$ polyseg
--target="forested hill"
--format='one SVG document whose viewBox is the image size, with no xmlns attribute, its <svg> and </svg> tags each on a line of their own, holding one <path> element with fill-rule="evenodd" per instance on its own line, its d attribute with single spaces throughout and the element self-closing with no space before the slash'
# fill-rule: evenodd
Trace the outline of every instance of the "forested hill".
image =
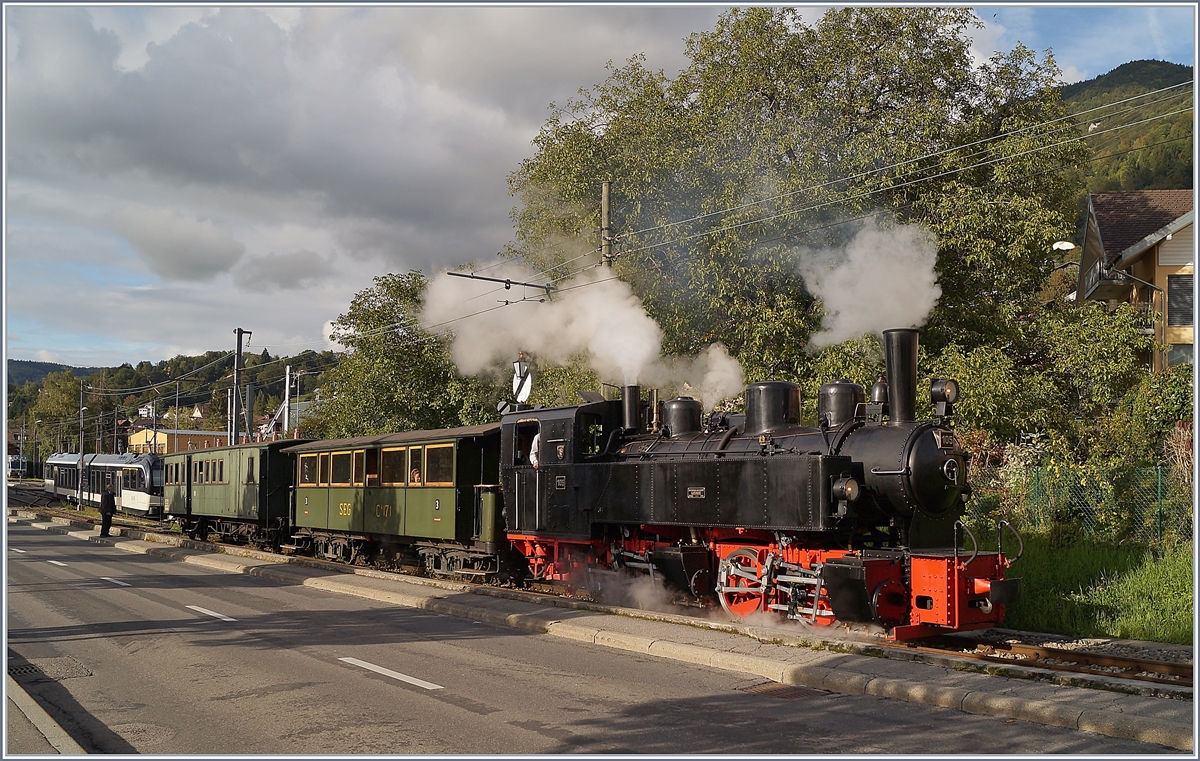
<svg viewBox="0 0 1200 761">
<path fill-rule="evenodd" d="M 86 368 L 72 367 L 57 363 L 22 360 L 7 359 L 8 383 L 18 386 L 21 386 L 28 382 L 40 383 L 48 374 L 67 370 L 71 370 L 76 377 L 85 377 L 100 371 L 101 368 L 95 367 Z"/>
<path fill-rule="evenodd" d="M 1183 189 L 1192 187 L 1192 86 L 1179 87 L 1142 98 L 1134 97 L 1184 83 L 1193 78 L 1193 68 L 1156 59 L 1128 62 L 1099 77 L 1063 87 L 1062 97 L 1074 113 L 1090 112 L 1081 118 L 1095 135 L 1086 142 L 1095 150 L 1095 159 L 1085 168 L 1081 181 L 1089 192 L 1150 189 Z M 1100 110 L 1093 109 L 1128 99 L 1127 103 Z"/>
</svg>

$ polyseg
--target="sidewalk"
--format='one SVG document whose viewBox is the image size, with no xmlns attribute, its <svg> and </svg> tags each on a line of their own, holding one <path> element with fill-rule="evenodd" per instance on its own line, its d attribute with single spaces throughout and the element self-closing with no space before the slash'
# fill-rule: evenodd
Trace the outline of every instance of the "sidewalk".
<svg viewBox="0 0 1200 761">
<path fill-rule="evenodd" d="M 1091 677 L 1082 680 L 1020 666 L 983 670 L 977 662 L 951 656 L 892 656 L 866 643 L 822 637 L 797 626 L 765 627 L 626 609 L 614 609 L 561 598 L 548 598 L 517 591 L 413 578 L 305 559 L 227 548 L 222 554 L 180 537 L 123 530 L 124 536 L 100 540 L 94 529 L 78 530 L 62 521 L 46 522 L 23 510 L 18 517 L 34 526 L 134 552 L 240 573 L 557 636 L 602 646 L 755 675 L 781 683 L 851 694 L 865 694 L 1084 731 L 1192 751 L 1194 704 L 1188 691 L 1186 699 L 1129 694 L 1129 682 Z M 1078 686 L 1086 680 L 1100 689 Z"/>
<path fill-rule="evenodd" d="M 6 686 L 8 715 L 7 720 L 7 740 L 4 755 L 82 755 L 86 752 L 31 698 L 11 676 L 7 676 Z"/>
</svg>

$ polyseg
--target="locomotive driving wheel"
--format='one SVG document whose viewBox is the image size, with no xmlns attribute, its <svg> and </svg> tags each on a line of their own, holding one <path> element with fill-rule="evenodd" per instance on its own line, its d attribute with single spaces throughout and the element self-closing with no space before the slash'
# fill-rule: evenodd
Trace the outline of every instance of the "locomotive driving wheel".
<svg viewBox="0 0 1200 761">
<path fill-rule="evenodd" d="M 745 617 L 764 609 L 765 590 L 761 577 L 763 568 L 756 551 L 744 548 L 732 552 L 721 561 L 718 574 L 717 595 L 721 605 L 730 615 L 737 617 Z"/>
</svg>

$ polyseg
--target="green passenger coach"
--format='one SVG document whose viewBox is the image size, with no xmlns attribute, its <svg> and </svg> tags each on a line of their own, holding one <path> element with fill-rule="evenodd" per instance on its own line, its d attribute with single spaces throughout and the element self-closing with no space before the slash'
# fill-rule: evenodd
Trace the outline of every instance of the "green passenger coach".
<svg viewBox="0 0 1200 761">
<path fill-rule="evenodd" d="M 164 456 L 164 514 L 195 539 L 206 539 L 214 533 L 221 540 L 262 546 L 276 546 L 288 536 L 293 471 L 291 458 L 280 450 L 297 445 L 296 439 L 180 452 Z"/>
<path fill-rule="evenodd" d="M 429 572 L 489 575 L 498 572 L 495 554 L 504 538 L 498 498 L 500 425 L 487 425 L 310 442 L 289 447 L 283 451 L 294 459 L 293 549 L 308 550 L 328 558 L 348 562 L 367 561 L 388 567 L 418 564 Z"/>
</svg>

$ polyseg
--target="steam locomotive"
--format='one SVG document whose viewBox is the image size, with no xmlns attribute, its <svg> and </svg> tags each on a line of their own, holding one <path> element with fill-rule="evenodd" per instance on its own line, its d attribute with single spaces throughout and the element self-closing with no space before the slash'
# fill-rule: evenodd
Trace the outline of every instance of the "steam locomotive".
<svg viewBox="0 0 1200 761">
<path fill-rule="evenodd" d="M 934 380 L 929 393 L 935 416 L 921 420 L 916 413 L 918 331 L 904 329 L 884 332 L 887 375 L 871 391 L 845 380 L 820 387 L 817 426 L 800 426 L 800 390 L 791 382 L 758 382 L 745 389 L 745 414 L 704 414 L 700 402 L 684 397 L 662 401 L 628 385 L 616 401 L 594 395 L 578 405 L 547 409 L 516 406 L 498 424 L 322 441 L 267 442 L 171 454 L 163 457 L 162 513 L 192 534 L 272 546 L 347 562 L 393 567 L 417 565 L 430 574 L 490 580 L 533 581 L 609 599 L 635 577 L 651 577 L 691 604 L 719 606 L 736 618 L 769 612 L 811 626 L 857 624 L 883 629 L 894 640 L 996 626 L 1019 593 L 1019 580 L 1004 578 L 1014 558 L 981 548 L 960 518 L 969 495 L 966 460 L 949 424 L 959 389 L 953 380 Z M 1020 544 L 1016 531 L 1002 522 L 996 535 Z"/>
<path fill-rule="evenodd" d="M 820 387 L 817 427 L 800 426 L 800 388 L 785 382 L 757 382 L 746 388 L 744 415 L 714 415 L 704 422 L 700 403 L 686 398 L 642 405 L 637 386 L 625 387 L 621 400 L 510 414 L 501 421 L 501 473 L 508 540 L 526 559 L 533 578 L 584 584 L 596 593 L 630 569 L 658 575 L 699 602 L 714 599 L 734 617 L 770 611 L 817 627 L 842 622 L 882 627 L 895 639 L 995 626 L 1019 593 L 1019 581 L 1003 578 L 1011 561 L 1000 551 L 981 551 L 970 530 L 958 520 L 970 495 L 965 457 L 948 423 L 959 391 L 953 380 L 933 380 L 930 391 L 935 418 L 916 419 L 917 330 L 891 330 L 884 333 L 888 382 L 875 383 L 868 403 L 863 386 L 842 380 Z M 528 465 L 528 451 L 535 434 L 539 440 L 539 467 Z"/>
</svg>

